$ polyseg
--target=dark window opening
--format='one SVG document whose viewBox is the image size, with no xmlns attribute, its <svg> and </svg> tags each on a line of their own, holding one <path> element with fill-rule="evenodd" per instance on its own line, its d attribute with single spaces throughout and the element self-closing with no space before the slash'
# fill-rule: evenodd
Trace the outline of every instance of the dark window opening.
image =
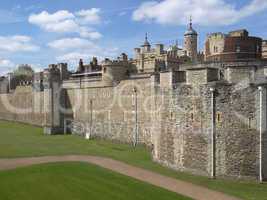
<svg viewBox="0 0 267 200">
<path fill-rule="evenodd" d="M 191 113 L 191 120 L 194 121 L 194 115 L 195 114 Z"/>
</svg>

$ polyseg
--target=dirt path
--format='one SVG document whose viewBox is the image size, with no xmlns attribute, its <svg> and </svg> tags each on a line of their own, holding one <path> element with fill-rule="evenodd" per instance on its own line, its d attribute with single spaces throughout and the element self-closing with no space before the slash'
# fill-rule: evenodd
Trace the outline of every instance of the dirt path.
<svg viewBox="0 0 267 200">
<path fill-rule="evenodd" d="M 146 182 L 151 184 L 185 196 L 190 197 L 196 200 L 238 200 L 237 198 L 231 197 L 222 193 L 210 190 L 206 188 L 172 178 L 161 175 L 150 171 L 135 167 L 129 165 L 121 162 L 106 158 L 97 157 L 91 156 L 79 156 L 72 155 L 68 156 L 53 156 L 39 157 L 29 158 L 7 159 L 0 159 L 0 170 L 4 170 L 13 169 L 20 167 L 28 166 L 36 164 L 40 164 L 58 162 L 65 162 L 74 161 L 91 163 L 102 167 L 119 173 L 136 179 L 141 181 Z"/>
</svg>

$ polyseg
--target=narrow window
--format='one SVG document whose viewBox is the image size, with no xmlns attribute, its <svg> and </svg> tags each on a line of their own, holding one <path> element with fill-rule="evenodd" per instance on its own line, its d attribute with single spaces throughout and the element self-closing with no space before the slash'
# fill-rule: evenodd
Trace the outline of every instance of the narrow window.
<svg viewBox="0 0 267 200">
<path fill-rule="evenodd" d="M 191 121 L 194 121 L 194 115 L 195 114 L 191 113 Z"/>
<path fill-rule="evenodd" d="M 218 51 L 218 47 L 214 46 L 214 53 L 217 53 Z"/>
<path fill-rule="evenodd" d="M 217 113 L 217 122 L 219 122 L 220 124 L 221 120 L 221 113 Z"/>
<path fill-rule="evenodd" d="M 248 120 L 248 128 L 251 129 L 252 129 L 253 124 L 252 121 L 253 123 L 253 118 L 251 116 Z"/>
</svg>

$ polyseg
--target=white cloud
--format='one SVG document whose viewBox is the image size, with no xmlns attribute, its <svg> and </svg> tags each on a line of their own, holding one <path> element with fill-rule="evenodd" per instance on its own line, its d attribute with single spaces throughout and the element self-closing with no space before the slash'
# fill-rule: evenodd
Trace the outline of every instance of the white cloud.
<svg viewBox="0 0 267 200">
<path fill-rule="evenodd" d="M 83 10 L 76 12 L 76 15 L 80 17 L 81 19 L 80 18 L 81 23 L 88 24 L 99 24 L 101 22 L 100 11 L 102 11 L 98 8 L 90 8 L 92 9 L 84 10 Z"/>
<path fill-rule="evenodd" d="M 73 49 L 86 48 L 90 48 L 94 46 L 94 44 L 90 41 L 85 39 L 79 38 L 64 38 L 62 39 L 53 41 L 48 44 L 49 47 L 59 50 L 66 50 Z"/>
<path fill-rule="evenodd" d="M 77 63 L 79 60 L 80 59 L 88 60 L 95 55 L 91 55 L 87 53 L 75 52 L 71 52 L 66 54 L 56 57 L 57 61 L 62 61 L 72 63 Z"/>
<path fill-rule="evenodd" d="M 43 29 L 49 32 L 72 32 L 75 28 L 79 27 L 78 26 L 74 20 L 75 16 L 71 13 L 67 11 L 63 10 L 62 10 L 55 13 L 51 14 L 46 11 L 44 11 L 38 14 L 34 14 L 30 15 L 29 20 L 30 23 L 40 26 Z"/>
<path fill-rule="evenodd" d="M 138 9 L 135 10 L 132 17 L 136 21 L 144 21 L 155 22 L 160 24 L 183 25 L 188 23 L 189 16 L 192 15 L 195 23 L 202 25 L 226 25 L 233 24 L 244 18 L 264 10 L 267 8 L 267 0 L 251 0 L 251 2 L 239 9 L 238 9 L 232 4 L 225 2 L 225 0 L 164 0 L 162 1 L 148 1 L 141 4 Z"/>
<path fill-rule="evenodd" d="M 99 32 L 95 31 L 92 27 L 88 27 L 88 25 L 98 24 L 102 21 L 101 20 L 99 13 L 100 13 L 100 9 L 94 8 L 87 10 L 82 10 L 75 13 L 72 13 L 66 10 L 61 10 L 51 14 L 46 11 L 44 11 L 38 14 L 34 14 L 30 15 L 28 20 L 29 22 L 30 23 L 38 26 L 44 30 L 48 32 L 65 33 L 76 33 L 80 34 L 81 37 L 84 37 L 92 39 L 98 39 L 102 36 Z"/>
<path fill-rule="evenodd" d="M 39 49 L 39 47 L 33 44 L 30 37 L 21 35 L 16 35 L 14 36 L 0 36 L 0 51 L 17 52 L 31 52 L 38 51 Z"/>
<path fill-rule="evenodd" d="M 15 65 L 13 62 L 7 59 L 1 59 L 0 57 L 0 74 L 1 76 L 6 74 L 14 69 L 15 69 L 16 66 Z"/>
<path fill-rule="evenodd" d="M 64 10 L 60 10 L 55 13 L 51 14 L 46 11 L 44 11 L 38 14 L 34 14 L 30 15 L 29 20 L 29 22 L 38 25 L 44 25 L 51 23 L 56 23 L 61 22 L 65 20 L 73 19 L 75 18 L 73 14 L 68 11 Z"/>
<path fill-rule="evenodd" d="M 102 34 L 96 31 L 90 30 L 89 28 L 85 27 L 81 27 L 80 30 L 80 36 L 85 38 L 89 38 L 93 40 L 96 39 L 100 39 L 102 36 Z"/>
<path fill-rule="evenodd" d="M 44 70 L 44 67 L 40 64 L 30 64 L 30 65 L 34 71 L 35 72 L 40 72 Z"/>
<path fill-rule="evenodd" d="M 7 59 L 0 59 L 0 65 L 1 69 L 3 66 L 4 68 L 7 67 L 8 68 L 16 66 L 15 65 L 13 62 Z"/>
<path fill-rule="evenodd" d="M 103 60 L 105 58 L 110 57 L 108 58 L 112 57 L 112 58 L 118 55 L 118 49 L 115 48 L 107 50 L 108 49 L 103 49 L 99 47 L 95 47 L 97 48 L 92 50 L 88 49 L 84 50 L 79 50 L 71 52 L 57 56 L 56 59 L 59 62 L 66 62 L 73 66 L 75 66 L 78 64 L 79 60 L 79 59 L 83 59 L 86 63 L 90 63 L 89 62 L 93 57 L 97 57 L 99 60 Z"/>
<path fill-rule="evenodd" d="M 72 62 L 70 63 L 77 62 L 78 62 L 80 58 L 85 59 L 91 59 L 92 57 L 96 57 L 102 60 L 105 58 L 114 58 L 117 54 L 118 56 L 118 50 L 117 48 L 105 49 L 98 46 L 95 46 L 95 48 L 87 49 L 79 49 L 57 56 L 57 61 Z"/>
<path fill-rule="evenodd" d="M 71 65 L 76 64 L 81 58 L 90 61 L 88 60 L 95 56 L 100 59 L 104 59 L 106 57 L 114 57 L 119 54 L 118 53 L 118 49 L 116 48 L 103 48 L 89 40 L 84 39 L 80 38 L 64 38 L 62 39 L 53 41 L 48 44 L 48 46 L 56 50 L 63 51 L 63 53 L 57 56 L 56 60 L 60 62 L 67 62 L 71 64 Z"/>
<path fill-rule="evenodd" d="M 59 33 L 72 32 L 79 29 L 79 26 L 72 20 L 65 20 L 54 24 L 52 23 L 50 23 L 46 24 L 44 29 L 48 31 L 49 32 L 57 32 Z"/>
</svg>

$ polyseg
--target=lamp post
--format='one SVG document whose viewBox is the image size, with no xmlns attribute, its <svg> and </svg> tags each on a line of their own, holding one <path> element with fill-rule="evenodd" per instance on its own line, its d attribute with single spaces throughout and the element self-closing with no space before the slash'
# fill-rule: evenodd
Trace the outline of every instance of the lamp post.
<svg viewBox="0 0 267 200">
<path fill-rule="evenodd" d="M 215 110 L 214 103 L 215 105 L 214 98 L 214 94 L 215 90 L 214 88 L 210 88 L 211 96 L 211 178 L 215 178 L 216 176 L 216 143 L 215 126 Z"/>
<path fill-rule="evenodd" d="M 259 182 L 261 183 L 263 181 L 262 168 L 262 143 L 263 127 L 263 110 L 262 106 L 263 102 L 263 87 L 261 86 L 258 87 L 259 93 L 259 105 L 260 103 L 259 108 Z"/>
<path fill-rule="evenodd" d="M 89 140 L 91 136 L 92 132 L 93 118 L 93 101 L 94 100 L 90 99 L 90 122 L 89 127 L 90 125 L 89 130 L 89 134 L 87 131 L 86 135 L 86 139 Z"/>
<path fill-rule="evenodd" d="M 138 143 L 138 112 L 137 114 L 138 108 L 137 93 L 137 89 L 138 88 L 134 87 L 133 92 L 134 92 L 135 104 L 135 130 L 134 143 L 134 147 L 136 147 Z"/>
</svg>

